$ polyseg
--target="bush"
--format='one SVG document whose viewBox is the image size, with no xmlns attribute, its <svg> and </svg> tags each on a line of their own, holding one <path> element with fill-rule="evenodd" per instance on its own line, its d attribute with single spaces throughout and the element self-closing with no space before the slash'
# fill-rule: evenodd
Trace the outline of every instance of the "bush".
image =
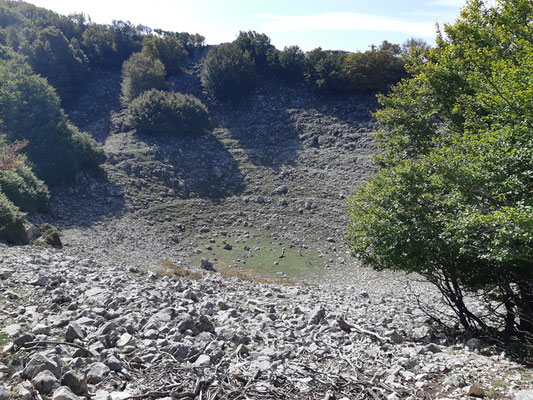
<svg viewBox="0 0 533 400">
<path fill-rule="evenodd" d="M 219 100 L 223 101 L 228 100 L 235 101 L 250 93 L 255 85 L 255 80 L 254 63 L 249 54 L 232 45 L 220 45 L 211 49 L 208 53 L 203 62 L 203 69 L 201 75 L 202 84 L 209 95 Z"/>
<path fill-rule="evenodd" d="M 41 236 L 40 240 L 46 244 L 50 246 L 58 248 L 62 247 L 62 242 L 57 228 L 49 224 L 43 224 L 39 226 L 40 233 L 41 231 Z"/>
<path fill-rule="evenodd" d="M 297 46 L 291 46 L 289 47 L 285 47 L 283 51 L 279 55 L 279 65 L 280 73 L 281 77 L 289 81 L 299 81 L 303 79 L 303 77 L 305 66 L 305 55 L 303 51 Z"/>
<path fill-rule="evenodd" d="M 420 273 L 437 286 L 454 310 L 462 326 L 468 330 L 488 330 L 496 320 L 507 336 L 522 335 L 533 339 L 533 184 L 531 176 L 533 169 L 532 103 L 533 49 L 528 21 L 533 9 L 529 0 L 503 0 L 492 7 L 477 1 L 470 1 L 456 23 L 445 28 L 446 36 L 439 35 L 436 46 L 421 57 L 411 57 L 408 69 L 412 77 L 401 82 L 389 95 L 379 97 L 384 107 L 375 114 L 383 129 L 377 136 L 381 151 L 377 159 L 380 168 L 376 176 L 356 191 L 348 203 L 351 216 L 348 231 L 350 249 L 366 264 L 379 269 L 395 269 Z M 469 308 L 465 301 L 465 291 L 477 292 L 499 311 L 487 316 Z"/>
<path fill-rule="evenodd" d="M 48 184 L 53 185 L 72 180 L 80 170 L 87 167 L 94 168 L 104 160 L 103 152 L 96 142 L 86 134 L 81 134 L 69 123 L 67 118 L 60 106 L 60 100 L 55 92 L 45 79 L 31 73 L 31 69 L 26 65 L 13 61 L 0 61 L 0 118 L 2 131 L 6 134 L 8 140 L 12 141 L 28 139 L 28 144 L 24 150 L 37 176 Z"/>
<path fill-rule="evenodd" d="M 344 53 L 335 53 L 317 48 L 306 54 L 305 81 L 320 92 L 332 94 L 339 94 L 347 91 L 347 82 L 344 70 L 344 60 L 346 56 Z"/>
<path fill-rule="evenodd" d="M 234 46 L 239 49 L 244 53 L 248 53 L 253 61 L 257 72 L 262 73 L 272 70 L 277 66 L 277 53 L 275 47 L 270 43 L 270 39 L 267 35 L 258 33 L 254 31 L 249 31 L 245 32 L 241 31 L 238 36 L 232 44 Z"/>
<path fill-rule="evenodd" d="M 172 75 L 179 74 L 186 65 L 188 54 L 183 44 L 177 39 L 171 36 L 167 36 L 163 38 L 151 35 L 146 37 L 143 41 L 142 53 L 143 53 L 152 58 L 160 60 L 164 66 L 167 74 Z"/>
<path fill-rule="evenodd" d="M 8 241 L 9 243 L 20 244 L 26 244 L 28 241 L 23 222 L 24 222 L 24 215 L 4 194 L 0 192 L 0 239 Z"/>
<path fill-rule="evenodd" d="M 8 171 L 0 171 L 0 191 L 14 204 L 22 211 L 32 213 L 45 210 L 49 200 L 49 193 L 45 184 L 37 178 L 28 166 L 20 164 L 15 168 Z"/>
<path fill-rule="evenodd" d="M 172 92 L 167 92 L 153 89 L 144 93 L 135 99 L 130 105 L 128 110 L 130 123 L 133 128 L 140 132 L 156 135 L 166 134 L 169 135 L 195 135 L 203 133 L 209 129 L 210 124 L 207 109 L 203 103 L 193 96 Z"/>
<path fill-rule="evenodd" d="M 84 87 L 88 72 L 86 58 L 74 39 L 71 43 L 58 28 L 52 26 L 38 31 L 28 28 L 23 30 L 24 39 L 20 49 L 20 52 L 28 57 L 28 60 L 35 72 L 47 78 L 49 83 L 57 90 L 62 100 L 68 103 L 76 99 L 79 95 Z"/>
<path fill-rule="evenodd" d="M 403 59 L 393 51 L 387 50 L 368 50 L 370 51 L 351 53 L 345 58 L 344 65 L 344 71 L 350 90 L 357 93 L 378 92 L 387 90 L 391 85 L 396 83 L 406 76 Z"/>
<path fill-rule="evenodd" d="M 158 60 L 150 57 L 142 53 L 133 53 L 129 59 L 124 62 L 122 69 L 122 100 L 123 104 L 127 105 L 143 92 L 152 89 L 161 89 L 165 88 L 165 79 L 166 73 L 164 65 Z"/>
</svg>

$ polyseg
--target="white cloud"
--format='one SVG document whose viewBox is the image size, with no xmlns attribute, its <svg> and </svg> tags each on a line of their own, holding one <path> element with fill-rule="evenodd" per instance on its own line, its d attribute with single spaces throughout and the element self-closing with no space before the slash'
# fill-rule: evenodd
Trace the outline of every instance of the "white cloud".
<svg viewBox="0 0 533 400">
<path fill-rule="evenodd" d="M 387 31 L 400 32 L 412 35 L 430 37 L 434 36 L 435 30 L 435 26 L 434 22 L 423 22 L 407 21 L 394 18 L 377 15 L 346 12 L 333 12 L 314 15 L 304 16 L 289 16 L 273 14 L 258 14 L 257 17 L 264 18 L 272 21 L 266 22 L 262 27 L 265 31 L 292 32 L 300 31 L 335 30 L 368 31 Z"/>
</svg>

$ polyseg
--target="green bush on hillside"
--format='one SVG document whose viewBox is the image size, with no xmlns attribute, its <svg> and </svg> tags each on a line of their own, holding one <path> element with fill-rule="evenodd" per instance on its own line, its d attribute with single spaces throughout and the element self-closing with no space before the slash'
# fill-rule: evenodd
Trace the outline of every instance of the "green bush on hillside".
<svg viewBox="0 0 533 400">
<path fill-rule="evenodd" d="M 288 47 L 285 47 L 283 51 L 279 55 L 279 72 L 281 77 L 289 82 L 298 81 L 302 80 L 305 69 L 305 53 L 297 46 L 292 46 Z"/>
<path fill-rule="evenodd" d="M 404 60 L 396 53 L 390 50 L 377 50 L 373 49 L 368 51 L 352 53 L 346 56 L 344 63 L 344 72 L 350 90 L 357 93 L 374 92 L 379 92 L 387 90 L 391 84 L 395 84 L 407 75 L 404 66 Z M 399 52 L 399 48 L 394 50 Z"/>
<path fill-rule="evenodd" d="M 122 100 L 123 104 L 127 105 L 143 92 L 152 89 L 164 89 L 166 72 L 163 64 L 159 59 L 154 59 L 143 53 L 133 53 L 129 59 L 124 62 L 122 69 Z"/>
<path fill-rule="evenodd" d="M 15 168 L 7 171 L 0 171 L 0 191 L 23 212 L 33 213 L 45 210 L 49 200 L 49 193 L 45 183 L 38 179 L 28 166 L 20 164 Z"/>
<path fill-rule="evenodd" d="M 24 222 L 24 215 L 4 194 L 0 192 L 0 240 L 4 240 L 10 243 L 19 244 L 26 244 L 28 241 L 23 222 Z"/>
<path fill-rule="evenodd" d="M 0 61 L 0 129 L 6 134 L 9 141 L 22 140 L 26 139 L 28 144 L 24 151 L 37 176 L 50 185 L 59 184 L 73 179 L 79 171 L 85 168 L 94 170 L 104 161 L 105 157 L 101 148 L 89 135 L 80 133 L 69 122 L 60 105 L 59 97 L 45 79 L 32 73 L 31 68 L 19 62 L 13 61 Z"/>
<path fill-rule="evenodd" d="M 201 75 L 202 84 L 209 95 L 219 100 L 223 101 L 227 100 L 236 101 L 251 92 L 255 84 L 255 79 L 254 63 L 249 54 L 232 45 L 220 45 L 211 49 L 208 53 L 203 62 L 203 69 Z"/>
<path fill-rule="evenodd" d="M 253 61 L 257 72 L 262 73 L 275 69 L 277 62 L 277 52 L 274 46 L 270 44 L 270 39 L 267 35 L 258 33 L 254 31 L 241 31 L 236 39 L 232 42 L 232 46 L 240 49 L 243 53 L 247 53 Z"/>
<path fill-rule="evenodd" d="M 153 59 L 160 60 L 163 64 L 168 75 L 175 75 L 180 73 L 185 66 L 188 58 L 188 53 L 184 46 L 177 38 L 170 36 L 163 37 L 163 38 L 151 35 L 146 37 L 143 42 L 142 52 Z"/>
<path fill-rule="evenodd" d="M 22 41 L 18 51 L 27 56 L 30 64 L 35 72 L 47 78 L 49 83 L 56 89 L 61 99 L 65 102 L 71 102 L 77 98 L 85 86 L 86 79 L 88 75 L 87 60 L 84 54 L 81 50 L 76 40 L 69 41 L 59 29 L 53 26 L 38 31 L 34 29 L 26 28 L 22 31 Z"/>
<path fill-rule="evenodd" d="M 196 135 L 201 134 L 208 130 L 210 125 L 207 109 L 203 103 L 193 96 L 172 92 L 167 92 L 153 89 L 142 94 L 131 103 L 128 109 L 130 125 L 139 132 L 155 135 Z"/>
<path fill-rule="evenodd" d="M 344 62 L 346 55 L 345 53 L 335 53 L 317 48 L 306 54 L 305 71 L 305 79 L 307 83 L 322 93 L 335 94 L 345 93 L 348 87 L 346 77 L 344 71 Z"/>
</svg>

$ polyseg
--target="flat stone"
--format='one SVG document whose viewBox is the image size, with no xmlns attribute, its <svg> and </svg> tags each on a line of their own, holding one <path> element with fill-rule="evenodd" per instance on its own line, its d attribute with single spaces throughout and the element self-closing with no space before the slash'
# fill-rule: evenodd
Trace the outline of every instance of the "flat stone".
<svg viewBox="0 0 533 400">
<path fill-rule="evenodd" d="M 1 386 L 0 387 L 0 400 L 9 400 L 11 397 L 11 391 L 6 388 L 7 387 Z"/>
</svg>

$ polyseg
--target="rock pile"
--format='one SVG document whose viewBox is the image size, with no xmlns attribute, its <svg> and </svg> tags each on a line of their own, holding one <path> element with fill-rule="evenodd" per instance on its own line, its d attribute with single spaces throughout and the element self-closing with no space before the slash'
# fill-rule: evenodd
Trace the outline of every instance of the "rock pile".
<svg viewBox="0 0 533 400">
<path fill-rule="evenodd" d="M 402 277 L 342 286 L 288 286 L 270 285 L 225 278 L 211 271 L 198 280 L 178 280 L 120 265 L 104 265 L 70 256 L 58 250 L 30 247 L 12 248 L 0 244 L 0 324 L 4 346 L 0 366 L 0 398 L 71 400 L 88 398 L 100 400 L 155 398 L 185 398 L 351 399 L 355 398 L 396 399 L 458 399 L 467 396 L 513 396 L 523 399 L 532 394 L 531 372 L 508 360 L 504 355 L 483 355 L 471 341 L 447 344 L 432 335 L 432 328 L 407 290 Z M 430 288 L 422 287 L 422 295 L 426 301 L 435 296 Z"/>
</svg>

